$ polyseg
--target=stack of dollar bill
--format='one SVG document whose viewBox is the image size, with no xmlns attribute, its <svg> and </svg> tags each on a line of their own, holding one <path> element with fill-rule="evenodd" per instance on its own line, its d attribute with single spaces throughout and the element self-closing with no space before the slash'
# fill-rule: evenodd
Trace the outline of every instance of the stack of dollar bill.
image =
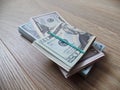
<svg viewBox="0 0 120 90">
<path fill-rule="evenodd" d="M 59 13 L 55 12 L 51 12 L 41 15 L 32 17 L 29 22 L 18 27 L 18 29 L 22 36 L 29 40 L 32 44 L 34 46 L 42 53 L 49 58 L 50 58 L 51 61 L 55 62 L 58 66 L 63 75 L 67 78 L 77 73 L 80 73 L 81 75 L 86 77 L 90 71 L 93 66 L 93 64 L 99 60 L 100 60 L 100 58 L 104 56 L 104 53 L 102 52 L 106 46 L 101 43 L 96 41 L 95 42 L 96 36 L 77 28 L 69 24 Z"/>
</svg>

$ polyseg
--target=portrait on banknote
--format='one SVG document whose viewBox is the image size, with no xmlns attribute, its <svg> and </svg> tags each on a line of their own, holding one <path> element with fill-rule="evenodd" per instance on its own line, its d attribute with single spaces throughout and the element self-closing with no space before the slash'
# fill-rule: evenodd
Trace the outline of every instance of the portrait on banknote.
<svg viewBox="0 0 120 90">
<path fill-rule="evenodd" d="M 70 25 L 65 23 L 62 23 L 56 28 L 56 30 L 54 30 L 54 33 L 57 34 L 58 32 L 63 31 L 64 32 L 62 36 L 64 39 L 66 36 L 71 36 L 67 38 L 71 38 L 72 42 L 74 42 L 74 44 L 75 44 L 79 42 L 79 48 L 84 49 L 86 45 L 88 44 L 89 41 L 92 36 L 90 33 L 87 33 L 87 32 L 83 31 L 82 30 L 78 29 Z M 73 37 L 77 37 L 78 40 L 76 40 L 76 38 Z M 72 38 L 71 37 L 72 37 Z M 62 45 L 62 44 L 61 45 Z"/>
</svg>

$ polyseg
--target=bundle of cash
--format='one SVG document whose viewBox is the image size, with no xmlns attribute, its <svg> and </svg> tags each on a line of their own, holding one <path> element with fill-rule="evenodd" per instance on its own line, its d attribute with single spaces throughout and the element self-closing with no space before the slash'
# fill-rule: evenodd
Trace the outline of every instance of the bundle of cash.
<svg viewBox="0 0 120 90">
<path fill-rule="evenodd" d="M 46 56 L 49 58 L 58 65 L 60 70 L 66 78 L 72 76 L 72 75 L 81 71 L 81 75 L 85 74 L 84 75 L 86 76 L 88 74 L 92 67 L 91 65 L 97 61 L 98 61 L 98 59 L 104 56 L 104 53 L 101 51 L 103 50 L 105 46 L 102 43 L 94 41 L 96 37 L 93 35 L 80 29 L 76 28 L 68 23 L 61 15 L 56 12 L 53 12 L 45 14 L 38 16 L 32 17 L 30 22 L 27 23 L 20 26 L 19 27 L 18 29 L 22 36 L 23 36 L 34 44 L 31 44 L 36 47 L 39 50 Z"/>
</svg>

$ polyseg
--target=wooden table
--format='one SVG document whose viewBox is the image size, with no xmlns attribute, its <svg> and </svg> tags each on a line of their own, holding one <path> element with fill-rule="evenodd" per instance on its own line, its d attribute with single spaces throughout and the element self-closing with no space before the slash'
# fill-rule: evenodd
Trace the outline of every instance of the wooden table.
<svg viewBox="0 0 120 90">
<path fill-rule="evenodd" d="M 0 90 L 55 90 L 109 90 L 120 90 L 120 1 L 118 0 L 0 0 Z M 75 75 L 69 79 L 65 79 L 58 69 L 57 65 L 52 62 L 46 57 L 31 45 L 31 43 L 24 39 L 18 32 L 18 26 L 29 21 L 30 17 L 52 11 L 58 11 L 70 24 L 82 29 L 83 30 L 92 33 L 97 36 L 97 40 L 101 42 L 106 45 L 105 53 L 106 55 L 100 62 L 96 63 L 89 76 L 85 80 L 78 75 Z"/>
</svg>

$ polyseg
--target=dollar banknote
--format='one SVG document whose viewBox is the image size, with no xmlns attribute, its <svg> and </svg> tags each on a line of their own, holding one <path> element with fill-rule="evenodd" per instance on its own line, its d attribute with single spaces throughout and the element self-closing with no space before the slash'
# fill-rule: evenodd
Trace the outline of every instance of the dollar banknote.
<svg viewBox="0 0 120 90">
<path fill-rule="evenodd" d="M 87 78 L 87 77 L 89 74 L 94 65 L 91 65 L 83 69 L 78 72 L 80 75 L 81 76 L 85 78 Z"/>
<path fill-rule="evenodd" d="M 57 39 L 50 35 L 49 35 L 35 41 L 35 43 L 39 45 L 39 46 L 43 48 L 53 55 L 55 57 L 56 57 L 67 66 L 68 66 L 68 69 L 65 69 L 68 71 L 77 63 L 84 54 L 78 51 L 72 47 L 65 43 L 60 40 Z M 62 38 L 68 42 L 69 42 L 73 45 L 81 49 L 85 52 L 87 51 L 87 50 L 93 42 L 95 40 L 95 36 L 94 36 L 91 34 L 83 31 L 71 26 L 71 25 L 65 23 L 61 23 L 55 28 L 54 33 L 54 34 Z M 54 62 L 58 64 L 58 61 Z M 60 65 L 61 67 L 64 65 Z"/>
<path fill-rule="evenodd" d="M 64 68 L 63 65 L 64 63 L 64 67 L 66 64 L 67 68 L 66 70 L 69 71 L 79 60 L 84 54 L 75 49 L 76 48 L 70 47 L 72 46 L 76 47 L 80 50 L 84 52 L 86 52 L 89 47 L 93 42 L 95 40 L 95 36 L 94 36 L 91 34 L 83 31 L 72 26 L 66 21 L 56 12 L 52 12 L 50 13 L 45 14 L 38 16 L 33 17 L 32 16 L 31 21 L 35 29 L 39 35 L 40 37 L 40 39 L 35 41 L 35 43 L 41 47 L 45 50 L 53 55 L 53 56 L 58 58 L 63 64 L 59 65 L 58 61 L 55 61 L 57 64 Z M 57 39 L 50 35 L 49 34 L 48 32 L 52 32 L 53 34 L 58 36 L 58 37 L 62 38 L 62 41 Z M 65 42 L 71 43 L 69 44 L 63 43 Z"/>
<path fill-rule="evenodd" d="M 27 22 L 29 23 L 26 23 L 22 25 L 21 24 L 18 28 L 19 33 L 25 38 L 31 42 L 33 42 L 35 40 L 40 38 L 40 37 L 36 31 L 35 31 L 33 26 L 31 22 Z"/>
<path fill-rule="evenodd" d="M 100 51 L 103 51 L 105 49 L 105 45 L 99 42 L 95 41 L 93 44 L 94 47 Z"/>
<path fill-rule="evenodd" d="M 59 14 L 60 13 L 55 12 L 51 12 L 51 13 L 44 14 L 39 16 L 32 17 L 31 20 L 32 23 L 40 37 L 43 37 L 49 34 L 46 32 L 50 31 L 53 32 L 56 26 L 61 23 L 67 23 L 68 25 L 68 22 L 63 19 Z"/>
</svg>

